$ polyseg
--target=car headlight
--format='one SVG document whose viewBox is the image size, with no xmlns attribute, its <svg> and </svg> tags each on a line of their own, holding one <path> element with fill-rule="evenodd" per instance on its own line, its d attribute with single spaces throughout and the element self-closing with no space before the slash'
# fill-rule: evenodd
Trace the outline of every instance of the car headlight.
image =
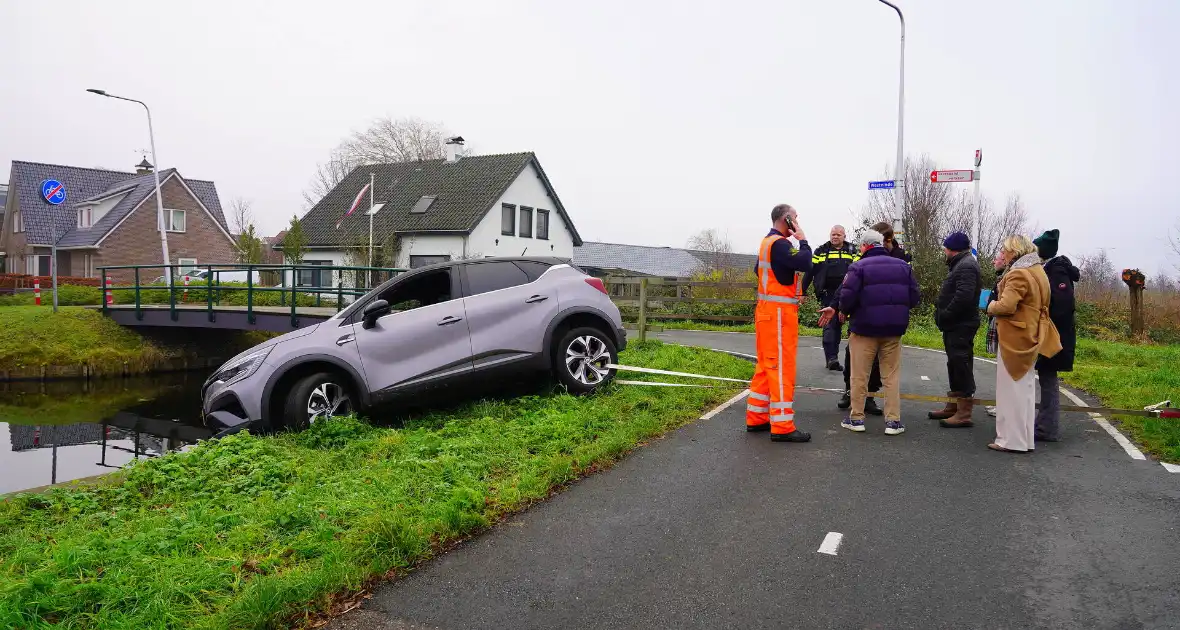
<svg viewBox="0 0 1180 630">
<path fill-rule="evenodd" d="M 274 346 L 273 345 L 262 349 L 248 353 L 236 358 L 232 359 L 217 370 L 209 380 L 210 384 L 217 383 L 230 384 L 245 379 L 257 371 Z"/>
</svg>

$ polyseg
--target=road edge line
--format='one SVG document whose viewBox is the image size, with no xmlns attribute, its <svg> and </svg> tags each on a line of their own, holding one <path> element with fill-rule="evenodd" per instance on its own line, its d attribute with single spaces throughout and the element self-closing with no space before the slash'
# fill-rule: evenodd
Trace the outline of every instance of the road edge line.
<svg viewBox="0 0 1180 630">
<path fill-rule="evenodd" d="M 701 420 L 706 420 L 710 419 L 744 398 L 748 397 L 750 390 L 747 388 L 730 399 L 706 413 L 699 418 Z"/>
</svg>

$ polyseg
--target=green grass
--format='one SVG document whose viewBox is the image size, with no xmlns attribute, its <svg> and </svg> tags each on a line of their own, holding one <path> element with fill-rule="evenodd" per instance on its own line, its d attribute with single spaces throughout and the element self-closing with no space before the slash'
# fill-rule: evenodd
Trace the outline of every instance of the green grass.
<svg viewBox="0 0 1180 630">
<path fill-rule="evenodd" d="M 699 416 L 702 411 L 732 396 L 741 386 L 712 389 L 615 386 L 588 398 L 554 395 L 481 402 L 408 420 L 403 428 L 379 428 L 351 419 L 328 422 L 303 433 L 261 438 L 242 434 L 137 464 L 108 484 L 17 496 L 0 503 L 0 627 L 38 627 L 53 623 L 72 628 L 276 628 L 299 622 L 308 613 L 325 608 L 332 598 L 425 560 L 457 540 L 477 532 L 585 474 L 605 467 L 635 446 Z M 723 354 L 650 342 L 635 345 L 620 358 L 627 364 L 745 378 L 753 374 L 750 363 Z"/>
<path fill-rule="evenodd" d="M 39 365 L 114 365 L 126 362 L 136 365 L 148 364 L 165 356 L 163 351 L 137 334 L 121 327 L 95 310 L 76 307 L 62 307 L 57 314 L 48 306 L 8 306 L 0 309 L 0 370 L 16 370 Z"/>
</svg>

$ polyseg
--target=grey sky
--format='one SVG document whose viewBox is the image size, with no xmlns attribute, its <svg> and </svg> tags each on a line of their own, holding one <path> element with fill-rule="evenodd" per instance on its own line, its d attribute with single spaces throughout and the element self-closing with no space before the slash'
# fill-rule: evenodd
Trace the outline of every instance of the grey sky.
<svg viewBox="0 0 1180 630">
<path fill-rule="evenodd" d="M 774 202 L 792 202 L 817 241 L 865 201 L 867 180 L 880 176 L 895 154 L 898 23 L 892 11 L 874 0 L 682 3 L 605 0 L 591 4 L 515 0 L 436 2 L 3 2 L 0 47 L 0 160 L 20 159 L 125 169 L 136 163 L 149 141 L 137 106 L 86 94 L 88 86 L 142 99 L 152 105 L 161 161 L 190 177 L 214 179 L 226 205 L 235 197 L 252 199 L 264 233 L 274 234 L 301 205 L 301 194 L 315 166 L 341 138 L 378 116 L 420 116 L 465 136 L 477 153 L 536 151 L 585 239 L 682 246 L 689 235 L 707 226 L 726 230 L 741 251 L 754 249 Z M 1096 1 L 1064 0 L 899 0 L 908 16 L 906 154 L 928 153 L 945 168 L 968 168 L 975 147 L 985 148 L 983 192 L 1000 204 L 1010 191 L 1021 192 L 1039 227 L 1062 229 L 1062 252 L 1071 255 L 1107 246 L 1117 265 L 1172 269 L 1162 239 L 1180 211 L 1176 60 L 1180 59 L 1180 3 L 1173 0 Z"/>
</svg>

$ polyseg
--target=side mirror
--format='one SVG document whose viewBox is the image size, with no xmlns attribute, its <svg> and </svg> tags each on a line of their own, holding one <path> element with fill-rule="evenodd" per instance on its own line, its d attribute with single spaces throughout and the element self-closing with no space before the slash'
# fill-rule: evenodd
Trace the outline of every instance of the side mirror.
<svg viewBox="0 0 1180 630">
<path fill-rule="evenodd" d="M 382 299 L 378 299 L 365 306 L 362 312 L 363 321 L 362 326 L 365 330 L 373 327 L 378 319 L 390 313 L 391 308 L 388 302 Z"/>
</svg>

